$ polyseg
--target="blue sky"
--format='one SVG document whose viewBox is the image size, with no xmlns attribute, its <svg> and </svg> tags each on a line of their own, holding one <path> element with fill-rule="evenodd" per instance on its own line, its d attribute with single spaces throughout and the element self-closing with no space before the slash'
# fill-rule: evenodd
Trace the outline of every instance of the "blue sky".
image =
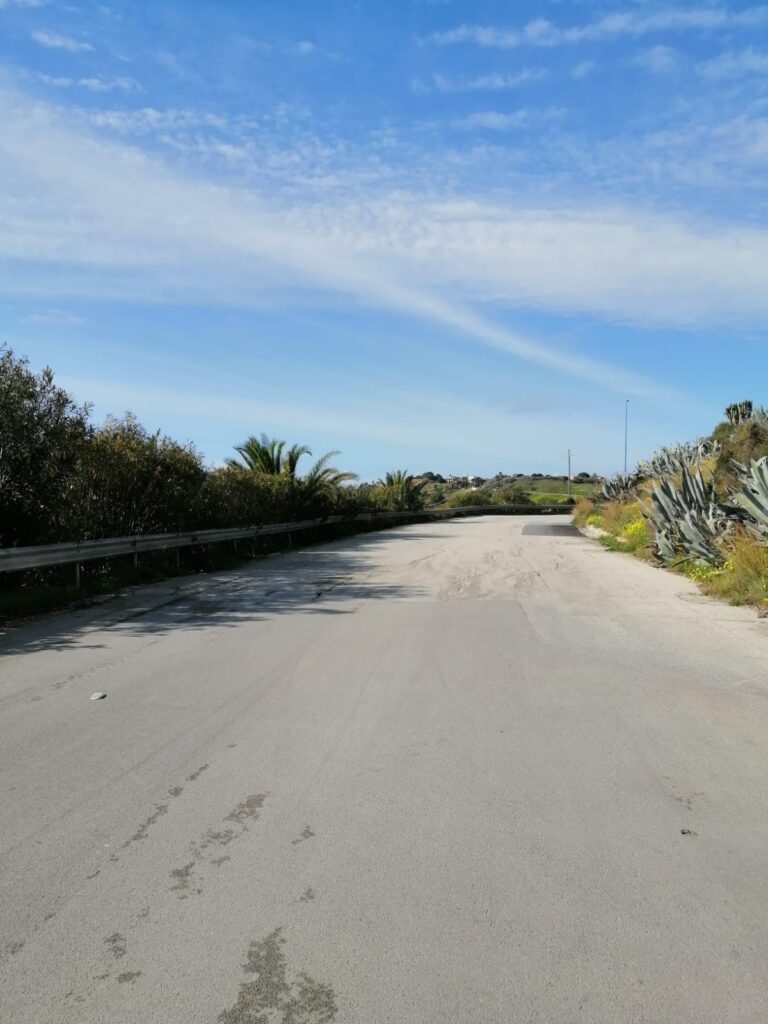
<svg viewBox="0 0 768 1024">
<path fill-rule="evenodd" d="M 339 464 L 371 479 L 394 467 L 447 472 L 564 471 L 566 449 L 573 448 L 575 470 L 610 472 L 622 466 L 624 399 L 631 399 L 630 457 L 710 429 L 730 400 L 768 401 L 768 7 L 745 3 L 492 2 L 488 0 L 165 0 L 95 3 L 84 0 L 0 0 L 0 338 L 38 365 L 49 363 L 72 393 L 93 403 L 97 418 L 131 409 L 149 426 L 195 442 L 211 462 L 221 461 L 247 434 L 264 431 L 323 450 L 341 448 Z"/>
</svg>

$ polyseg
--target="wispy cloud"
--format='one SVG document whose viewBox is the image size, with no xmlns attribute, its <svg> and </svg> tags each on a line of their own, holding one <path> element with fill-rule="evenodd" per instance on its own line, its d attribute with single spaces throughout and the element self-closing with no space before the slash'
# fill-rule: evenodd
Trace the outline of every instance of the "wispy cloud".
<svg viewBox="0 0 768 1024">
<path fill-rule="evenodd" d="M 463 205 L 425 203 L 419 195 L 397 201 L 360 196 L 368 210 L 364 219 L 355 205 L 264 209 L 249 192 L 194 183 L 127 149 L 59 129 L 54 116 L 44 122 L 4 117 L 7 127 L 0 144 L 19 169 L 19 190 L 26 181 L 42 178 L 57 214 L 40 223 L 6 222 L 6 255 L 29 260 L 59 258 L 102 273 L 92 286 L 98 290 L 111 267 L 134 264 L 154 276 L 161 289 L 178 290 L 185 276 L 190 290 L 215 301 L 218 290 L 226 301 L 240 302 L 243 294 L 256 294 L 263 267 L 273 263 L 265 282 L 272 289 L 278 264 L 292 266 L 298 285 L 315 284 L 391 295 L 394 280 L 421 281 L 428 296 L 433 288 L 472 299 L 494 296 L 503 303 L 585 310 L 612 316 L 679 322 L 724 312 L 768 312 L 767 266 L 768 242 L 764 233 L 753 231 L 711 232 L 624 211 L 529 210 L 475 203 Z M 214 252 L 231 279 L 226 287 L 210 273 L 210 254 Z M 68 210 L 80 210 L 74 222 L 67 221 Z M 296 266 L 306 266 L 306 274 L 296 275 Z M 408 305 L 418 302 L 409 292 Z"/>
<path fill-rule="evenodd" d="M 547 76 L 545 69 L 533 69 L 525 68 L 515 73 L 494 72 L 474 77 L 451 77 L 436 73 L 427 81 L 416 79 L 412 84 L 413 92 L 422 93 L 434 91 L 445 93 L 456 93 L 486 91 L 501 91 L 513 89 L 528 83 L 541 80 Z"/>
<path fill-rule="evenodd" d="M 725 52 L 717 57 L 699 64 L 696 69 L 705 77 L 713 80 L 734 79 L 755 75 L 768 75 L 768 53 L 762 52 L 752 48 L 747 48 L 742 50 Z"/>
<path fill-rule="evenodd" d="M 0 0 L 0 10 L 12 7 L 33 8 L 43 7 L 49 0 Z"/>
<path fill-rule="evenodd" d="M 20 318 L 22 323 L 36 326 L 71 327 L 82 326 L 85 322 L 84 318 L 65 310 L 55 308 L 50 309 L 45 309 L 37 313 L 29 314 Z"/>
<path fill-rule="evenodd" d="M 534 19 L 520 28 L 511 28 L 462 24 L 452 29 L 433 33 L 428 39 L 435 45 L 469 43 L 484 47 L 510 49 L 526 45 L 544 47 L 622 37 L 639 37 L 659 32 L 692 30 L 709 31 L 720 29 L 748 29 L 768 24 L 768 6 L 757 6 L 735 12 L 723 7 L 704 7 L 685 9 L 669 8 L 649 14 L 632 11 L 616 12 L 579 26 L 562 27 L 544 18 Z"/>
<path fill-rule="evenodd" d="M 78 86 L 93 92 L 110 92 L 114 91 L 133 92 L 138 91 L 140 88 L 137 82 L 130 78 L 124 77 L 120 77 L 109 79 L 94 77 L 89 78 L 82 78 L 77 81 Z"/>
<path fill-rule="evenodd" d="M 680 61 L 679 53 L 673 48 L 665 45 L 656 45 L 635 55 L 632 64 L 652 74 L 659 75 L 669 74 L 678 68 Z"/>
<path fill-rule="evenodd" d="M 41 74 L 37 77 L 45 84 L 59 88 L 79 87 L 95 93 L 107 93 L 115 91 L 130 92 L 140 91 L 140 86 L 135 80 L 125 77 L 107 79 L 96 77 L 75 79 L 73 78 Z"/>
<path fill-rule="evenodd" d="M 82 42 L 68 36 L 46 31 L 36 31 L 31 34 L 31 38 L 39 44 L 47 48 L 60 49 L 71 52 L 81 52 L 94 50 L 92 45 L 86 42 Z"/>
<path fill-rule="evenodd" d="M 596 67 L 595 61 L 582 61 L 573 67 L 571 73 L 571 77 L 577 80 L 583 79 L 592 74 Z"/>
<path fill-rule="evenodd" d="M 62 112 L 0 90 L 0 145 L 5 185 L 0 201 L 0 257 L 6 261 L 0 288 L 6 295 L 75 296 L 254 307 L 267 302 L 355 302 L 437 325 L 453 334 L 541 366 L 628 393 L 659 396 L 665 390 L 642 377 L 525 335 L 504 323 L 519 309 L 575 313 L 647 325 L 768 324 L 768 231 L 756 227 L 702 223 L 651 213 L 633 204 L 611 208 L 594 203 L 571 207 L 563 201 L 543 206 L 521 200 L 484 198 L 480 184 L 462 200 L 439 202 L 415 175 L 410 188 L 391 189 L 369 174 L 331 199 L 289 185 L 295 156 L 293 150 L 271 157 L 281 170 L 283 191 L 268 189 L 262 176 L 257 191 L 202 178 L 200 161 L 186 174 L 141 150 L 137 135 L 127 147 L 69 122 Z M 193 122 L 206 116 L 176 111 L 171 116 Z M 169 112 L 142 112 L 142 126 Z M 768 154 L 768 130 L 761 141 Z"/>
<path fill-rule="evenodd" d="M 90 115 L 90 120 L 94 125 L 112 130 L 125 135 L 143 135 L 157 132 L 182 131 L 205 129 L 225 129 L 230 127 L 229 122 L 220 115 L 190 109 L 142 107 L 129 110 L 105 110 L 93 111 Z"/>
<path fill-rule="evenodd" d="M 484 111 L 475 112 L 465 117 L 453 120 L 454 126 L 466 129 L 478 128 L 504 132 L 519 128 L 528 124 L 530 119 L 529 111 L 525 109 L 520 109 L 513 112 Z"/>
<path fill-rule="evenodd" d="M 586 219 L 582 241 L 590 251 L 561 256 L 557 215 L 539 236 L 533 223 L 523 227 L 489 209 L 476 217 L 452 208 L 431 209 L 420 195 L 406 206 L 385 201 L 362 223 L 357 208 L 287 208 L 241 188 L 217 186 L 180 174 L 138 150 L 103 141 L 67 126 L 61 114 L 0 91 L 0 111 L 5 126 L 0 141 L 7 181 L 0 254 L 14 264 L 14 280 L 4 274 L 0 286 L 6 293 L 31 289 L 49 294 L 131 295 L 148 299 L 239 305 L 258 304 L 264 294 L 320 294 L 353 297 L 371 307 L 435 324 L 458 336 L 546 368 L 626 393 L 660 397 L 669 391 L 643 377 L 527 337 L 479 313 L 472 305 L 491 291 L 532 295 L 536 289 L 552 298 L 552 266 L 581 268 L 568 287 L 584 301 L 586 267 L 590 270 L 589 287 L 611 290 L 604 271 L 611 260 L 628 274 L 627 265 L 605 246 L 591 217 Z M 668 268 L 654 256 L 645 266 L 657 283 Z M 526 251 L 537 236 L 541 250 L 533 267 Z M 642 251 L 657 253 L 656 241 Z M 35 203 L 24 204 L 24 189 Z"/>
</svg>

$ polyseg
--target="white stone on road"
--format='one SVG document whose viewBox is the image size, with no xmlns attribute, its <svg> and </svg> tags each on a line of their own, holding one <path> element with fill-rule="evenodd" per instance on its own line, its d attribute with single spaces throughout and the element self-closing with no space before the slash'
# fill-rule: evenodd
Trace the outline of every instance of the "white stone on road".
<svg viewBox="0 0 768 1024">
<path fill-rule="evenodd" d="M 557 517 L 461 519 L 372 534 L 251 564 L 238 572 L 157 585 L 99 607 L 8 630 L 0 640 L 0 1020 L 9 1024 L 325 1024 L 765 1024 L 768 1014 L 768 621 L 703 598 L 688 581 L 602 549 Z"/>
</svg>

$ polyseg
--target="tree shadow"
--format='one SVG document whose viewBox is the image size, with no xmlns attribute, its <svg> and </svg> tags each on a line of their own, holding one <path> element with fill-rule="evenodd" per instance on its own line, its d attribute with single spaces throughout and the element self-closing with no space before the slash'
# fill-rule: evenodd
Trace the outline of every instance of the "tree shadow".
<svg viewBox="0 0 768 1024">
<path fill-rule="evenodd" d="M 553 523 L 531 523 L 525 525 L 521 531 L 524 536 L 584 538 L 577 528 L 571 524 Z"/>
<path fill-rule="evenodd" d="M 420 597 L 424 592 L 418 587 L 371 582 L 368 578 L 381 564 L 379 556 L 390 544 L 441 537 L 438 530 L 377 531 L 248 562 L 237 569 L 210 573 L 157 583 L 74 612 L 56 613 L 39 620 L 0 630 L 0 656 L 72 649 L 105 649 L 116 639 L 132 636 L 160 636 L 176 632 L 227 629 L 281 615 L 302 614 L 335 616 L 354 613 L 364 601 Z"/>
</svg>

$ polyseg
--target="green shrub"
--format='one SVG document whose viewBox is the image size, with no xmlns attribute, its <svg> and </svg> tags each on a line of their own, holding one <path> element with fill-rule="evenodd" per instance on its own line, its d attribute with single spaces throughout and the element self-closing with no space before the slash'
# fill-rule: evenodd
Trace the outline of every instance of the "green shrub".
<svg viewBox="0 0 768 1024">
<path fill-rule="evenodd" d="M 100 428 L 92 432 L 87 444 L 83 446 L 69 488 L 66 534 L 72 539 L 85 539 L 146 533 L 177 532 L 198 527 L 200 493 L 206 476 L 201 457 L 191 445 L 184 446 L 158 433 L 150 434 L 130 413 L 122 419 L 110 419 Z"/>
<path fill-rule="evenodd" d="M 78 465 L 91 434 L 87 407 L 78 405 L 65 391 L 54 384 L 52 372 L 47 368 L 36 374 L 30 370 L 27 359 L 15 357 L 9 348 L 0 348 L 0 547 L 53 542 L 67 538 L 67 519 L 72 507 L 71 489 Z"/>
<path fill-rule="evenodd" d="M 485 506 L 494 504 L 494 494 L 490 490 L 482 489 L 475 490 L 463 490 L 455 492 L 446 499 L 445 505 L 452 508 L 459 507 Z"/>
</svg>

